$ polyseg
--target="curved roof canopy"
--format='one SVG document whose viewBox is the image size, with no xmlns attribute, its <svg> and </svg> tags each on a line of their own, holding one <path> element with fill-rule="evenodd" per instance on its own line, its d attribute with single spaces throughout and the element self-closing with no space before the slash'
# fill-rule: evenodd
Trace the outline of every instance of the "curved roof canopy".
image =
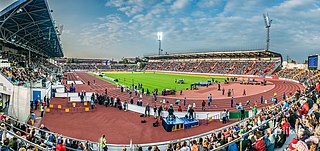
<svg viewBox="0 0 320 151">
<path fill-rule="evenodd" d="M 45 57 L 63 57 L 63 54 L 60 39 L 57 30 L 57 28 L 52 20 L 51 11 L 48 6 L 47 0 L 17 0 L 12 4 L 4 9 L 0 13 L 0 40 L 5 44 L 13 45 L 24 49 Z"/>
<path fill-rule="evenodd" d="M 265 50 L 242 50 L 240 51 L 216 51 L 208 52 L 188 53 L 179 53 L 173 54 L 161 55 L 145 56 L 145 58 L 153 60 L 170 59 L 194 59 L 213 58 L 262 58 L 277 57 L 281 59 L 282 58 L 281 54 Z"/>
</svg>

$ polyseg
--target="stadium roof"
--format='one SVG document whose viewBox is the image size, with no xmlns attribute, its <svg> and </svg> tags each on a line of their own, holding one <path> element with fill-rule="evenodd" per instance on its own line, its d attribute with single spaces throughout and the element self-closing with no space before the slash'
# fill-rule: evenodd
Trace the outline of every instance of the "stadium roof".
<svg viewBox="0 0 320 151">
<path fill-rule="evenodd" d="M 57 28 L 52 20 L 51 11 L 48 6 L 47 0 L 17 0 L 9 6 L 4 9 L 0 12 L 0 41 L 3 41 L 4 44 L 12 45 L 16 47 L 19 47 L 45 57 L 63 57 L 63 54 L 59 36 L 57 30 Z"/>
<path fill-rule="evenodd" d="M 262 58 L 277 57 L 282 58 L 281 54 L 269 51 L 263 50 L 243 50 L 241 51 L 231 51 L 209 52 L 189 53 L 177 53 L 175 54 L 161 55 L 145 56 L 145 58 L 153 60 L 168 59 L 192 59 L 211 58 Z"/>
</svg>

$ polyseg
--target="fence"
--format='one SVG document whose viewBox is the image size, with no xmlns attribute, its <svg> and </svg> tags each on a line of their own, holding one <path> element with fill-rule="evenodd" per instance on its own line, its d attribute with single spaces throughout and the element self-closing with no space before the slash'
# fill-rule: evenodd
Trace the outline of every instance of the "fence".
<svg viewBox="0 0 320 151">
<path fill-rule="evenodd" d="M 6 138 L 8 133 L 10 135 L 14 137 L 15 137 L 26 144 L 26 146 L 32 146 L 39 149 L 40 150 L 47 150 L 46 148 L 42 147 L 39 145 L 29 141 L 26 139 L 20 136 L 19 136 L 13 132 L 8 130 L 4 128 L 1 128 L 0 131 L 2 131 L 3 134 L 2 135 L 6 136 L 3 138 Z M 11 147 L 10 150 L 14 151 Z"/>
</svg>

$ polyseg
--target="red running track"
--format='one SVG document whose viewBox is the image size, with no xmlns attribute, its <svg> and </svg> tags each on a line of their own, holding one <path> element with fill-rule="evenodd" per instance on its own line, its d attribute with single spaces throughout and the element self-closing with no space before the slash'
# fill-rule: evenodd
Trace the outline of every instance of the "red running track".
<svg viewBox="0 0 320 151">
<path fill-rule="evenodd" d="M 227 125 L 222 123 L 218 121 L 214 121 L 206 125 L 205 121 L 201 126 L 190 129 L 172 132 L 166 132 L 161 125 L 158 127 L 153 127 L 152 124 L 155 120 L 153 117 L 140 117 L 138 113 L 132 112 L 131 111 L 125 112 L 122 109 L 121 111 L 116 108 L 97 105 L 97 110 L 91 112 L 66 113 L 61 112 L 55 113 L 46 113 L 42 121 L 51 131 L 56 132 L 63 135 L 86 140 L 97 141 L 104 134 L 106 135 L 108 143 L 117 144 L 129 144 L 131 138 L 133 142 L 139 144 L 165 141 L 174 140 L 199 134 L 213 130 Z M 140 121 L 144 118 L 147 122 L 143 125 Z M 58 101 L 56 97 L 52 102 Z M 229 124 L 235 122 L 234 121 L 227 123 Z"/>
<path fill-rule="evenodd" d="M 268 104 L 260 104 L 260 96 L 264 96 L 264 99 L 270 100 L 273 96 L 273 92 L 277 92 L 278 96 L 278 100 L 281 101 L 282 99 L 282 95 L 284 92 L 288 95 L 293 92 L 293 95 L 297 89 L 304 89 L 302 85 L 294 82 L 284 81 L 279 80 L 275 79 L 269 79 L 267 83 L 271 83 L 275 86 L 271 89 L 267 88 L 263 86 L 251 86 L 253 87 L 238 84 L 234 88 L 235 93 L 234 98 L 235 103 L 242 103 L 243 106 L 247 100 L 251 100 L 251 104 L 252 106 L 256 100 L 257 102 L 257 107 L 260 108 L 268 105 L 272 105 L 272 102 L 268 101 Z M 75 72 L 76 76 L 78 76 L 78 80 L 82 81 L 86 84 L 80 85 L 75 85 L 77 91 L 84 90 L 88 92 L 93 92 L 104 93 L 105 88 L 108 88 L 108 92 L 109 96 L 115 97 L 119 97 L 121 100 L 125 100 L 129 101 L 130 97 L 128 93 L 121 93 L 119 88 L 114 85 L 107 82 L 96 77 L 91 76 L 84 72 Z M 216 84 L 210 88 L 217 93 L 213 97 L 213 102 L 212 102 L 214 106 L 206 109 L 206 111 L 222 111 L 223 109 L 227 109 L 231 111 L 236 111 L 235 107 L 231 108 L 230 102 L 230 98 L 223 97 L 217 90 L 217 85 Z M 164 99 L 170 103 L 170 104 L 174 104 L 177 99 L 183 100 L 184 96 L 171 96 L 159 96 L 158 100 Z M 202 100 L 198 98 L 193 100 L 187 98 L 187 104 L 191 104 L 196 103 L 196 111 L 201 111 L 201 104 Z M 143 96 L 143 106 L 147 103 L 152 104 L 156 104 L 151 96 Z M 187 92 L 189 96 L 195 96 L 200 95 L 195 91 L 202 91 L 207 88 L 200 88 L 200 90 L 191 90 Z M 242 96 L 243 88 L 247 89 L 247 96 Z M 87 81 L 90 81 L 90 86 L 86 85 Z M 135 103 L 138 99 L 138 97 L 134 97 Z M 96 85 L 92 85 L 94 80 L 96 81 Z M 208 102 L 207 101 L 207 96 L 202 99 Z M 250 106 L 246 106 L 245 109 L 250 109 Z M 157 101 L 156 103 L 157 105 L 161 102 Z M 186 107 L 182 109 L 186 111 Z M 179 106 L 175 106 L 176 109 Z M 224 84 L 221 85 L 223 88 Z M 250 93 L 253 94 L 255 95 L 250 95 Z M 73 74 L 72 72 L 68 74 Z"/>
<path fill-rule="evenodd" d="M 53 113 L 46 113 L 44 118 L 42 119 L 42 123 L 46 125 L 50 130 L 67 136 L 94 141 L 97 141 L 104 133 L 108 139 L 108 143 L 119 144 L 128 144 L 131 138 L 134 143 L 147 143 L 173 140 L 196 135 L 216 129 L 225 125 L 217 121 L 212 122 L 208 125 L 205 124 L 198 127 L 185 130 L 167 133 L 161 126 L 155 128 L 152 125 L 154 119 L 150 117 L 145 118 L 141 118 L 138 113 L 119 111 L 117 108 L 98 106 L 96 111 L 84 113 L 63 113 L 59 112 Z M 81 80 L 85 83 L 90 80 L 91 85 L 75 85 L 77 90 L 78 91 L 85 90 L 88 92 L 93 92 L 103 93 L 105 88 L 108 88 L 109 95 L 113 96 L 117 96 L 121 98 L 121 100 L 126 100 L 129 98 L 129 94 L 125 93 L 120 93 L 120 90 L 113 85 L 95 77 L 89 75 L 83 72 L 76 72 L 73 76 L 69 76 L 73 81 L 75 76 L 77 80 Z M 278 91 L 278 95 L 283 94 L 280 92 L 293 92 L 301 86 L 295 83 L 278 81 L 279 80 L 271 80 L 276 85 L 273 89 L 262 94 L 271 97 L 274 91 Z M 229 108 L 229 99 L 225 100 L 224 99 L 213 101 L 219 108 L 210 108 L 209 111 L 221 111 L 224 107 Z M 250 98 L 252 101 L 256 97 L 260 97 L 260 95 L 255 96 L 249 96 L 240 98 L 236 98 L 236 102 L 244 102 Z M 62 104 L 63 102 L 67 103 L 67 98 L 54 98 L 52 101 L 53 104 Z M 144 98 L 144 102 L 153 102 L 151 97 Z M 140 123 L 141 119 L 146 119 L 148 123 L 144 124 Z M 95 78 L 96 84 L 92 85 Z M 200 102 L 196 100 L 194 102 L 198 104 Z M 167 99 L 171 102 L 175 101 L 169 99 Z M 192 102 L 192 100 L 188 100 L 188 102 Z M 264 105 L 259 105 L 260 107 Z"/>
</svg>

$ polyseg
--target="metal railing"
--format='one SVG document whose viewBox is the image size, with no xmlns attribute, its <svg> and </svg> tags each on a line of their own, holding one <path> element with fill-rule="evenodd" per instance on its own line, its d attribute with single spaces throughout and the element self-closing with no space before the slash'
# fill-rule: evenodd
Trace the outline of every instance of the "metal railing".
<svg viewBox="0 0 320 151">
<path fill-rule="evenodd" d="M 281 110 L 278 114 L 274 116 L 270 119 L 260 125 L 259 125 L 251 130 L 245 133 L 240 137 L 236 139 L 231 142 L 230 142 L 218 147 L 219 148 L 213 149 L 215 150 L 219 150 L 227 148 L 231 143 L 236 143 L 240 142 L 240 144 L 242 140 L 246 139 L 245 137 L 249 135 L 251 133 L 255 131 L 262 126 L 267 125 L 265 124 L 269 124 L 269 122 L 274 120 L 282 114 L 286 112 L 299 102 L 299 101 L 301 97 L 296 100 L 294 100 L 294 96 L 293 95 L 290 99 L 294 102 L 291 104 L 290 104 L 289 108 L 284 109 L 286 110 Z M 312 91 L 307 94 L 310 94 L 314 92 L 314 91 L 313 89 Z M 279 103 L 275 106 L 277 106 L 281 105 L 281 103 Z M 239 145 L 242 146 L 242 144 Z"/>
<path fill-rule="evenodd" d="M 73 141 L 81 142 L 83 144 L 89 144 L 90 150 L 95 151 L 100 151 L 100 146 L 98 142 L 93 142 L 91 141 L 78 139 L 66 136 L 56 133 L 50 131 L 46 131 L 34 126 L 28 124 L 24 122 L 22 122 L 12 117 L 8 116 L 5 117 L 7 117 L 12 121 L 16 122 L 17 123 L 23 124 L 30 128 L 34 129 L 39 132 L 37 133 L 39 134 L 34 135 L 38 138 L 42 140 L 46 140 L 47 139 L 42 139 L 41 136 L 39 137 L 40 132 L 47 133 L 56 137 L 54 138 L 58 138 L 58 137 Z M 1 123 L 5 123 L 4 124 L 9 126 L 13 129 L 17 129 L 26 133 L 28 133 L 24 131 L 19 128 L 12 126 L 14 125 L 9 125 L 8 123 L 1 121 Z M 67 149 L 71 150 L 75 150 L 77 149 L 69 148 L 71 147 L 66 147 Z M 56 142 L 51 142 L 54 144 L 52 145 L 57 145 Z"/>
<path fill-rule="evenodd" d="M 5 139 L 6 137 L 6 136 L 7 133 L 12 136 L 15 137 L 21 141 L 27 144 L 25 145 L 27 146 L 32 146 L 38 149 L 39 150 L 45 151 L 49 149 L 47 149 L 39 145 L 29 141 L 26 139 L 16 134 L 15 133 L 4 128 L 1 128 L 0 131 L 4 132 L 3 133 L 2 135 L 5 135 Z M 13 150 L 12 148 L 11 150 Z"/>
</svg>

